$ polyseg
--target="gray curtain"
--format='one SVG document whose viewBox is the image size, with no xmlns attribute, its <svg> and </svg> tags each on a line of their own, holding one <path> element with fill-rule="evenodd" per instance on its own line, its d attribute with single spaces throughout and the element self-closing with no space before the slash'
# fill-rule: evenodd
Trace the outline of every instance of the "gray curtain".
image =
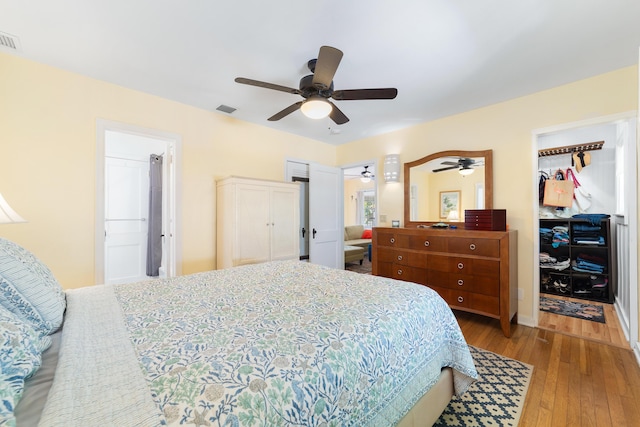
<svg viewBox="0 0 640 427">
<path fill-rule="evenodd" d="M 149 212 L 147 248 L 147 252 L 146 275 L 153 277 L 159 276 L 159 269 L 161 265 L 162 257 L 162 184 L 163 156 L 152 154 L 150 157 L 150 165 Z"/>
</svg>

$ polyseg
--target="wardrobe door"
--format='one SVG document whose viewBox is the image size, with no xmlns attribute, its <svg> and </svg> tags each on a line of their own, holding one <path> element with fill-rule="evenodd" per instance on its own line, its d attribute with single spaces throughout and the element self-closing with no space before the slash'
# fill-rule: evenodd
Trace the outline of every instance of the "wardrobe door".
<svg viewBox="0 0 640 427">
<path fill-rule="evenodd" d="M 270 213 L 270 192 L 268 186 L 240 184 L 236 187 L 235 214 L 237 223 L 235 227 L 233 262 L 233 266 L 270 261 L 270 241 L 271 226 Z"/>
<path fill-rule="evenodd" d="M 297 259 L 299 255 L 299 190 L 290 188 L 273 188 L 270 192 L 270 234 L 270 244 L 271 260 L 293 259 Z"/>
</svg>

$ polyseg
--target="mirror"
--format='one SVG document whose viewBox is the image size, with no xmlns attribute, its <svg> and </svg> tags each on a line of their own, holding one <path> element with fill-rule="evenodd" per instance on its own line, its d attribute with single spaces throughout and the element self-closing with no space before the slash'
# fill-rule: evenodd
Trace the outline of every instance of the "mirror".
<svg viewBox="0 0 640 427">
<path fill-rule="evenodd" d="M 432 154 L 415 161 L 404 164 L 404 226 L 409 227 L 440 222 L 451 223 L 459 222 L 464 224 L 464 210 L 469 209 L 493 209 L 493 189 L 492 150 L 474 151 L 449 150 Z"/>
</svg>

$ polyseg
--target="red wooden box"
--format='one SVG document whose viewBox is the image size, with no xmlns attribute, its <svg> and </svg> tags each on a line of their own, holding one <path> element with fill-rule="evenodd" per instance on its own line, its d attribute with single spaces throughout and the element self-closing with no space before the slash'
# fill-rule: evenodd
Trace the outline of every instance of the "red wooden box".
<svg viewBox="0 0 640 427">
<path fill-rule="evenodd" d="M 471 230 L 506 231 L 506 209 L 485 209 L 483 210 L 465 210 L 465 229 Z"/>
</svg>

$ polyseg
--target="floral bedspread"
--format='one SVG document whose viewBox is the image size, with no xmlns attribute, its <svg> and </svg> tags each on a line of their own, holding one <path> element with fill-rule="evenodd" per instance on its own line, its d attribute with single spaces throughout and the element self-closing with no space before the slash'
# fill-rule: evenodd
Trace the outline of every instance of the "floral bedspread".
<svg viewBox="0 0 640 427">
<path fill-rule="evenodd" d="M 114 286 L 115 294 L 121 306 L 128 332 L 154 399 L 165 416 L 167 425 L 228 426 L 393 426 L 436 381 L 442 367 L 453 367 L 457 394 L 462 394 L 477 376 L 471 356 L 454 316 L 444 301 L 433 291 L 423 286 L 389 279 L 332 269 L 297 261 L 285 261 L 239 267 L 161 280 Z"/>
</svg>

